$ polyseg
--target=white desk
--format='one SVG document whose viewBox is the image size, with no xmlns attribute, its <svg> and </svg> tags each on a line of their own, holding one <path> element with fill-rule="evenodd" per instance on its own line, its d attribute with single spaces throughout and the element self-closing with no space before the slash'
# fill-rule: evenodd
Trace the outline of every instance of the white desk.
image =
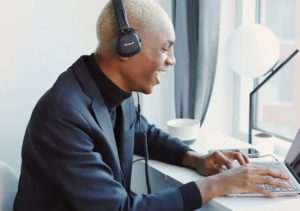
<svg viewBox="0 0 300 211">
<path fill-rule="evenodd" d="M 253 210 L 257 211 L 261 210 L 266 211 L 270 210 L 275 211 L 284 211 L 300 210 L 300 196 L 294 197 L 283 197 L 272 199 L 274 198 L 262 197 L 218 197 L 212 200 L 199 210 L 220 210 L 225 211 L 229 210 L 236 211 L 248 211 Z M 154 190 L 164 189 L 165 188 L 182 184 L 199 179 L 201 176 L 194 171 L 186 168 L 171 165 L 156 161 L 151 160 L 149 163 L 150 169 L 150 180 Z M 247 147 L 251 146 L 246 143 L 228 136 L 220 134 L 213 133 L 207 132 L 201 132 L 199 136 L 199 140 L 190 146 L 194 150 L 201 153 L 207 153 L 208 150 L 213 149 L 222 149 Z M 139 171 L 143 171 L 142 167 Z"/>
</svg>

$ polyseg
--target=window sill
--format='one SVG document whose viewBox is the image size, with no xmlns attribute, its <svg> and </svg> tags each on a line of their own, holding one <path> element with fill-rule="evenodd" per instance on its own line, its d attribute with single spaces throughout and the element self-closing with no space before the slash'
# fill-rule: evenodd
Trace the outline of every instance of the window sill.
<svg viewBox="0 0 300 211">
<path fill-rule="evenodd" d="M 288 142 L 282 139 L 275 137 L 274 138 L 274 153 L 280 156 L 285 157 L 289 149 L 290 149 L 291 143 Z"/>
<path fill-rule="evenodd" d="M 274 154 L 280 156 L 284 158 L 288 152 L 289 148 L 290 149 L 291 144 L 292 143 L 278 137 L 272 137 L 272 145 L 274 146 L 270 147 L 274 149 L 273 152 Z M 262 133 L 262 131 L 257 130 L 253 130 L 253 134 Z"/>
</svg>

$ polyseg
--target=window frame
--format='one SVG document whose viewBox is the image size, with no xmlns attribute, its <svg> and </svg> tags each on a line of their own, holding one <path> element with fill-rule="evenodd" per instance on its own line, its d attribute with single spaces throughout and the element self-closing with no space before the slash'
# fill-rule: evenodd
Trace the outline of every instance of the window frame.
<svg viewBox="0 0 300 211">
<path fill-rule="evenodd" d="M 259 132 L 263 132 L 271 134 L 283 140 L 288 142 L 292 142 L 292 139 L 284 136 L 273 131 L 264 130 L 262 127 L 258 126 L 258 110 L 259 104 L 258 95 L 255 95 L 253 101 L 253 130 L 255 130 Z M 298 48 L 297 43 L 300 42 L 300 36 L 296 36 L 296 40 L 279 40 L 280 42 L 280 46 L 281 52 L 279 60 L 281 60 L 281 61 L 289 56 L 289 55 L 293 50 Z M 264 24 L 265 23 L 264 21 L 265 17 L 263 13 L 266 8 L 266 0 L 256 0 L 256 22 Z M 254 87 L 256 87 L 259 83 L 259 79 L 255 79 L 254 82 Z M 300 27 L 296 27 L 296 35 L 300 35 Z M 295 71 L 296 76 L 293 76 L 299 79 L 300 75 L 299 71 Z M 295 0 L 296 4 L 296 8 L 300 8 L 300 2 Z M 298 67 L 300 67 L 300 62 L 296 60 L 293 60 Z M 300 20 L 300 16 L 297 12 L 296 15 L 297 20 Z M 282 106 L 282 110 L 286 109 L 284 105 L 278 105 L 276 107 Z M 296 66 L 295 69 L 297 69 Z"/>
</svg>

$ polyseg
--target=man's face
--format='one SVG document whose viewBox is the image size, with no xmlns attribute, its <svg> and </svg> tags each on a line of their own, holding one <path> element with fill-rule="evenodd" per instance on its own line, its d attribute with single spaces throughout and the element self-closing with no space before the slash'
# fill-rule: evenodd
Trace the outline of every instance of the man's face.
<svg viewBox="0 0 300 211">
<path fill-rule="evenodd" d="M 161 23 L 159 29 L 160 27 L 159 33 L 145 33 L 141 32 L 142 38 L 142 48 L 141 52 L 134 56 L 129 58 L 124 61 L 124 66 L 127 68 L 123 68 L 122 75 L 126 82 L 124 82 L 129 91 L 135 91 L 142 92 L 146 94 L 150 93 L 155 85 L 160 83 L 158 76 L 158 72 L 162 71 L 163 72 L 168 70 L 169 66 L 175 64 L 175 59 L 173 49 L 173 45 L 175 41 L 175 35 L 174 30 L 172 25 L 164 23 Z"/>
</svg>

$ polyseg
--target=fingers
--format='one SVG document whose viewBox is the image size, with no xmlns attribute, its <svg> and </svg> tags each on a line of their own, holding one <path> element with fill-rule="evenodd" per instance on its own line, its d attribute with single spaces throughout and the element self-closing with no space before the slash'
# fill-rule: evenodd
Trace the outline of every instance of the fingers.
<svg viewBox="0 0 300 211">
<path fill-rule="evenodd" d="M 246 155 L 243 154 L 239 152 L 235 152 L 234 154 L 235 158 L 239 163 L 240 165 L 244 165 L 245 164 L 250 162 L 248 161 L 247 163 L 247 160 L 249 160 Z"/>
<path fill-rule="evenodd" d="M 265 195 L 271 197 L 277 197 L 277 194 L 268 190 L 268 188 L 263 188 L 262 186 L 265 185 L 269 186 L 269 188 L 273 188 L 271 187 L 278 188 L 286 189 L 290 186 L 288 184 L 282 181 L 281 180 L 281 179 L 285 180 L 289 179 L 289 176 L 273 170 L 259 167 L 255 166 L 250 166 L 254 168 L 255 174 L 257 174 L 255 183 L 258 184 L 258 185 L 254 187 L 254 191 Z"/>
<path fill-rule="evenodd" d="M 226 187 L 230 190 L 228 192 L 236 193 L 255 192 L 271 197 L 276 197 L 277 195 L 271 191 L 275 188 L 287 189 L 288 187 L 287 182 L 281 180 L 281 179 L 285 180 L 289 178 L 288 176 L 281 173 L 273 170 L 260 167 L 247 164 L 226 172 L 219 174 L 219 176 L 223 176 L 227 179 L 224 180 L 228 186 Z"/>
<path fill-rule="evenodd" d="M 231 151 L 229 152 L 224 152 L 224 155 L 232 160 L 236 160 L 238 161 L 240 165 L 244 165 L 248 163 L 250 163 L 250 161 L 247 155 L 238 151 Z"/>
<path fill-rule="evenodd" d="M 250 159 L 249 158 L 246 154 L 242 153 L 241 153 L 246 163 L 250 163 Z"/>
<path fill-rule="evenodd" d="M 272 189 L 272 188 L 279 188 L 286 189 L 290 186 L 288 184 L 275 179 L 271 177 L 263 176 L 261 176 L 259 180 L 259 183 L 262 185 L 254 187 L 254 191 L 265 195 L 271 197 L 275 197 L 279 196 L 275 193 L 268 190 L 270 189 L 262 187 L 263 183 L 265 185 L 269 185 L 268 187 Z"/>
<path fill-rule="evenodd" d="M 261 193 L 262 194 L 273 198 L 278 196 L 276 193 L 268 191 L 268 190 L 260 186 L 256 186 L 258 187 L 255 187 L 253 191 L 259 193 Z"/>
<path fill-rule="evenodd" d="M 230 159 L 221 152 L 219 151 L 215 151 L 217 152 L 214 152 L 212 156 L 215 157 L 215 164 L 216 164 L 218 168 L 222 168 L 223 164 L 224 165 L 229 169 L 232 168 L 232 164 Z"/>
<path fill-rule="evenodd" d="M 254 168 L 255 172 L 253 172 L 257 175 L 263 176 L 267 176 L 280 179 L 287 180 L 289 179 L 289 176 L 278 171 L 277 171 L 270 169 L 259 166 L 251 165 L 247 165 L 249 166 L 247 167 Z"/>
<path fill-rule="evenodd" d="M 289 179 L 289 176 L 281 173 L 282 172 L 275 171 L 270 169 L 253 166 L 254 168 L 256 167 L 257 169 L 257 173 L 263 176 L 270 176 L 274 178 L 277 178 L 287 180 Z"/>
<path fill-rule="evenodd" d="M 289 187 L 288 184 L 282 182 L 273 178 L 269 177 L 261 176 L 263 177 L 260 177 L 259 183 L 264 184 L 266 184 L 270 185 L 275 186 L 286 189 Z"/>
</svg>

